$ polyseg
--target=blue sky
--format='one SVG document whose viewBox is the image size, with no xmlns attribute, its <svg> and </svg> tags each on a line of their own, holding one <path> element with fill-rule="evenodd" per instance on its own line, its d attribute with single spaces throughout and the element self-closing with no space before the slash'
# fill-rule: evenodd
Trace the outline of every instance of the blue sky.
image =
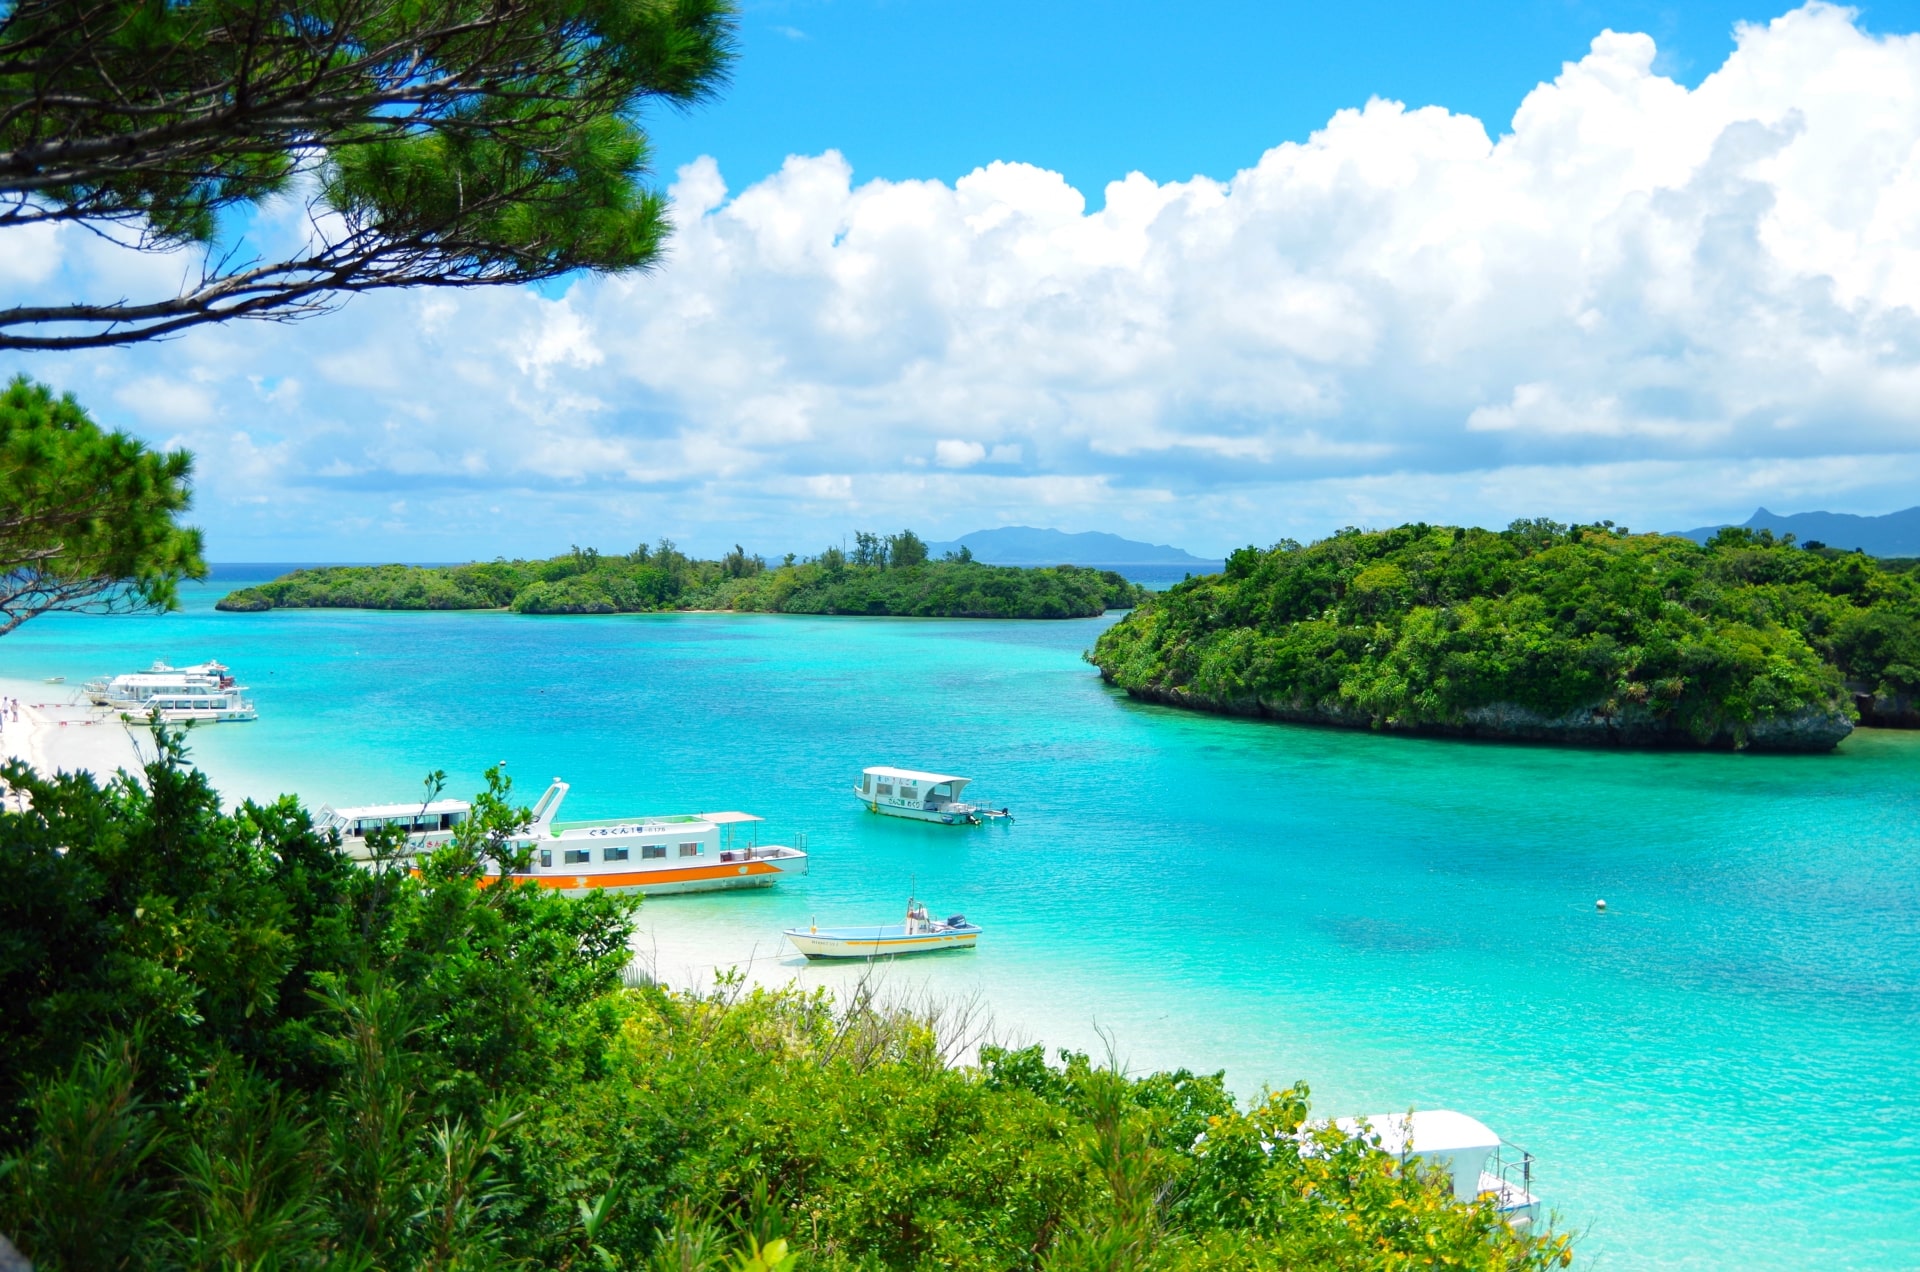
<svg viewBox="0 0 1920 1272">
<path fill-rule="evenodd" d="M 656 274 L 542 289 L 371 297 L 297 326 L 237 325 L 149 349 L 17 359 L 15 366 L 76 392 L 102 420 L 200 456 L 198 516 L 217 559 L 453 559 L 673 537 L 697 550 L 806 551 L 854 529 L 912 526 L 933 539 L 1003 522 L 1100 529 L 1215 553 L 1234 545 L 1419 518 L 1492 524 L 1528 514 L 1676 529 L 1771 508 L 1882 512 L 1913 503 L 1920 478 L 1920 101 L 1920 5 L 1751 7 L 1567 3 L 1303 6 L 828 1 L 746 5 L 735 85 L 711 107 L 653 120 L 661 182 L 673 186 L 680 232 Z M 0 285 L 47 297 L 142 290 L 181 268 L 66 237 L 0 240 Z M 292 233 L 294 218 L 266 215 L 259 234 Z"/>
<path fill-rule="evenodd" d="M 706 153 L 739 176 L 773 172 L 787 155 L 844 151 L 862 178 L 951 178 L 997 159 L 1017 158 L 1061 173 L 1096 202 L 1104 185 L 1136 169 L 1159 181 L 1230 176 L 1279 140 L 1302 140 L 1339 110 L 1377 96 L 1474 115 L 1501 132 L 1526 93 L 1580 57 L 1601 29 L 1646 32 L 1661 48 L 1655 69 L 1693 87 L 1732 52 L 1734 25 L 1777 17 L 1779 6 L 1706 0 L 1686 5 L 1545 0 L 1429 4 L 1358 0 L 1335 4 L 1221 2 L 1194 6 L 1126 0 L 795 0 L 744 5 L 740 74 L 722 103 L 687 116 L 668 114 L 654 124 L 660 165 L 667 172 Z M 1869 30 L 1910 32 L 1920 25 L 1920 3 L 1861 5 L 1861 23 Z"/>
</svg>

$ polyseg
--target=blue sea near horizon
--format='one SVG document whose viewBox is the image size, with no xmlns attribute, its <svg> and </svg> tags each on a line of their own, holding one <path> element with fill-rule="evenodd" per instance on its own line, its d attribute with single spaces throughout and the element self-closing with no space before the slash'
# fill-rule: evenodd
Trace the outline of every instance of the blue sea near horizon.
<svg viewBox="0 0 1920 1272">
<path fill-rule="evenodd" d="M 437 767 L 463 792 L 503 759 L 529 803 L 556 773 L 573 783 L 567 812 L 587 816 L 740 807 L 809 833 L 813 872 L 763 892 L 649 900 L 642 919 L 732 936 L 804 923 L 892 915 L 911 886 L 939 912 L 965 911 L 988 930 L 978 952 L 906 963 L 938 993 L 977 992 L 1034 1040 L 1088 1048 L 1106 1036 L 1133 1067 L 1221 1068 L 1242 1095 L 1304 1078 L 1324 1115 L 1450 1106 L 1472 1113 L 1538 1156 L 1538 1190 L 1579 1238 L 1581 1265 L 1618 1268 L 1887 1269 L 1920 1267 L 1920 1062 L 1920 734 L 1860 731 L 1829 757 L 1606 752 L 1432 741 L 1209 717 L 1135 703 L 1107 688 L 1079 658 L 1108 620 L 1025 623 L 701 615 L 536 618 L 497 613 L 211 612 L 211 600 L 238 578 L 189 590 L 182 613 L 158 617 L 37 619 L 0 642 L 0 676 L 82 678 L 150 663 L 220 657 L 254 687 L 262 720 L 195 731 L 195 754 L 231 795 L 292 790 L 314 804 L 406 798 Z M 885 761 L 974 774 L 980 794 L 1017 812 L 1014 825 L 959 830 L 873 818 L 846 793 L 861 766 Z"/>
</svg>

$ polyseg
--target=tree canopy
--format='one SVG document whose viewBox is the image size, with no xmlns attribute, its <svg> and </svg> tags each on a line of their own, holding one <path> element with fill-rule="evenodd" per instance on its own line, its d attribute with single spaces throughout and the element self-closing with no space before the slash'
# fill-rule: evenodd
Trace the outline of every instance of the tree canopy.
<svg viewBox="0 0 1920 1272">
<path fill-rule="evenodd" d="M 154 453 L 128 434 L 102 431 L 70 395 L 58 397 L 47 387 L 17 376 L 0 395 L 0 636 L 40 613 L 61 610 L 102 613 L 171 608 L 181 579 L 205 577 L 200 532 L 177 523 L 190 501 L 191 457 L 184 452 Z"/>
<path fill-rule="evenodd" d="M 1499 532 L 1419 524 L 1375 532 L 1349 530 L 1308 547 L 1293 542 L 1232 553 L 1222 573 L 1172 587 L 1105 632 L 1090 656 L 1108 679 L 1138 696 L 1209 709 L 1331 723 L 1443 733 L 1654 745 L 1776 746 L 1788 749 L 1827 750 L 1849 731 L 1856 709 L 1890 723 L 1909 718 L 1920 686 L 1920 577 L 1858 553 L 1805 549 L 1767 534 L 1728 528 L 1705 546 L 1680 538 L 1528 519 Z"/>
<path fill-rule="evenodd" d="M 280 608 L 469 609 L 508 607 L 529 614 L 600 614 L 681 609 L 913 617 L 1040 618 L 1089 617 L 1135 604 L 1143 590 L 1111 571 L 1069 566 L 1034 569 L 990 566 L 967 560 L 927 561 L 924 542 L 910 530 L 886 538 L 862 532 L 854 560 L 835 547 L 815 559 L 770 566 L 738 545 L 717 562 L 691 559 L 668 541 L 614 556 L 580 548 L 544 561 L 500 561 L 448 567 L 380 566 L 327 567 L 299 570 L 261 585 L 235 590 L 218 603 L 221 610 L 251 612 Z"/>
<path fill-rule="evenodd" d="M 16 0 L 0 9 L 0 227 L 81 224 L 142 250 L 203 249 L 202 268 L 173 294 L 0 307 L 0 348 L 52 349 L 124 344 L 230 318 L 297 318 L 361 291 L 399 286 L 523 283 L 583 270 L 618 273 L 655 263 L 667 228 L 664 196 L 645 185 L 650 151 L 638 114 L 649 101 L 684 107 L 705 100 L 723 84 L 732 56 L 735 19 L 728 0 Z M 236 218 L 276 200 L 300 200 L 307 220 L 298 249 L 255 257 L 229 236 Z"/>
</svg>

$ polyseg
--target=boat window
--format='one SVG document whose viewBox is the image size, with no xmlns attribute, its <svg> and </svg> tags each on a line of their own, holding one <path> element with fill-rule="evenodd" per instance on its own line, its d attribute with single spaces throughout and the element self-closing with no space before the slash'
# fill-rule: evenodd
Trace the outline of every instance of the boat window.
<svg viewBox="0 0 1920 1272">
<path fill-rule="evenodd" d="M 665 845 L 642 845 L 642 859 L 655 859 L 664 858 L 666 854 Z"/>
<path fill-rule="evenodd" d="M 878 783 L 876 790 L 877 794 L 883 796 L 890 796 L 893 792 L 893 786 L 889 783 Z"/>
<path fill-rule="evenodd" d="M 602 857 L 603 861 L 624 861 L 629 859 L 629 848 L 625 846 L 614 847 L 610 846 L 603 849 Z"/>
<path fill-rule="evenodd" d="M 870 789 L 872 784 L 872 780 L 871 775 L 862 774 L 861 790 L 866 791 Z"/>
<path fill-rule="evenodd" d="M 681 843 L 679 846 L 679 856 L 686 857 L 701 855 L 701 844 L 697 843 Z"/>
<path fill-rule="evenodd" d="M 591 858 L 591 850 L 583 849 L 569 849 L 564 851 L 564 861 L 568 864 L 579 864 L 588 862 Z"/>
<path fill-rule="evenodd" d="M 540 852 L 540 865 L 544 868 L 550 868 L 553 864 L 552 853 L 551 849 L 542 849 Z"/>
<path fill-rule="evenodd" d="M 915 788 L 901 787 L 899 794 L 900 798 L 907 800 L 917 800 L 919 797 L 918 792 Z"/>
</svg>

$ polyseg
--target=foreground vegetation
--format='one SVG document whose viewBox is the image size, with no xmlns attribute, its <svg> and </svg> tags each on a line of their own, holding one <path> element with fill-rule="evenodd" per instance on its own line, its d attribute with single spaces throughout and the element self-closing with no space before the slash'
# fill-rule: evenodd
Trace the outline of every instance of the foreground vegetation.
<svg viewBox="0 0 1920 1272">
<path fill-rule="evenodd" d="M 310 568 L 231 593 L 217 605 L 222 610 L 254 612 L 276 608 L 466 609 L 505 608 L 528 614 L 598 614 L 676 610 L 696 610 L 955 618 L 1084 618 L 1135 604 L 1144 591 L 1113 572 L 1066 565 L 1039 569 L 988 566 L 964 556 L 930 562 L 923 543 L 910 531 L 884 538 L 863 533 L 853 554 L 834 547 L 814 558 L 770 566 L 738 547 L 719 561 L 692 560 L 667 541 L 617 557 L 580 549 L 548 560 L 497 562 L 444 567 L 382 566 Z"/>
<path fill-rule="evenodd" d="M 44 1272 L 110 1268 L 985 1269 L 1530 1269 L 1565 1264 L 1564 1239 L 1518 1237 L 1484 1204 L 1463 1204 L 1364 1143 L 1308 1131 L 1303 1087 L 1237 1107 L 1217 1073 L 1127 1077 L 1077 1056 L 982 1047 L 976 1064 L 956 1064 L 969 1033 L 937 1011 L 727 986 L 705 995 L 622 985 L 633 906 L 604 894 L 575 901 L 533 888 L 478 887 L 483 860 L 512 861 L 519 811 L 496 773 L 463 840 L 431 858 L 421 878 L 354 867 L 290 799 L 228 813 L 170 739 L 145 783 L 4 771 L 33 811 L 0 815 L 9 879 L 0 907 L 0 1226 Z"/>
<path fill-rule="evenodd" d="M 1733 528 L 1704 544 L 1617 528 L 1525 521 L 1500 532 L 1416 524 L 1381 532 L 1347 531 L 1306 548 L 1294 542 L 1233 553 L 1221 575 L 1193 580 L 1155 596 L 1102 635 L 1089 656 L 1107 679 L 1137 696 L 1199 708 L 1329 723 L 1484 736 L 1641 744 L 1828 749 L 1846 734 L 1856 713 L 1871 723 L 1920 724 L 1920 578 L 1911 567 Z"/>
</svg>

